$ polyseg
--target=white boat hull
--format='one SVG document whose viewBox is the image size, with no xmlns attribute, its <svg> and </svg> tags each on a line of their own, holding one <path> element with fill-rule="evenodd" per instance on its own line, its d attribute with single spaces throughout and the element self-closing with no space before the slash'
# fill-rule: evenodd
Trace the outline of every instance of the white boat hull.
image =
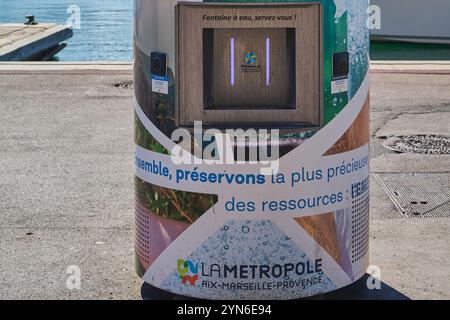
<svg viewBox="0 0 450 320">
<path fill-rule="evenodd" d="M 429 43 L 450 44 L 450 0 L 371 0 L 371 5 L 378 5 L 381 9 L 381 30 L 372 30 L 372 36 L 374 40 L 415 42 L 422 43 Z"/>
</svg>

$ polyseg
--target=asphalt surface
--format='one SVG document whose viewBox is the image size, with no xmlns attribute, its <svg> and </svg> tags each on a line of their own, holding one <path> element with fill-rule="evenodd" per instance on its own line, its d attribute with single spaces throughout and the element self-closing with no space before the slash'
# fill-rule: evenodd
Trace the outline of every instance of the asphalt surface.
<svg viewBox="0 0 450 320">
<path fill-rule="evenodd" d="M 130 68 L 103 67 L 93 70 L 63 67 L 54 71 L 39 67 L 29 72 L 27 67 L 0 67 L 0 299 L 140 299 L 142 281 L 135 275 L 133 263 L 133 133 L 132 89 L 115 88 L 115 83 L 133 79 Z M 322 297 L 326 299 L 450 299 L 450 218 L 409 219 L 402 216 L 376 181 L 371 179 L 371 264 L 381 267 L 382 290 L 368 290 L 364 280 L 347 289 Z M 372 111 L 372 172 L 450 172 L 449 156 L 432 156 L 392 153 L 381 146 L 381 138 L 391 134 L 414 133 L 430 133 L 450 135 L 450 72 L 409 71 L 405 73 L 384 70 L 373 72 L 371 97 Z M 72 266 L 78 266 L 81 273 L 80 289 L 70 290 L 67 285 L 67 269 Z"/>
</svg>

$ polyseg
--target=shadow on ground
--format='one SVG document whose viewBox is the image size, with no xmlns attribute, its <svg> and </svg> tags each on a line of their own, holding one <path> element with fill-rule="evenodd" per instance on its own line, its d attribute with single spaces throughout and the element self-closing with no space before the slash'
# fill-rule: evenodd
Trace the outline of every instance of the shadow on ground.
<svg viewBox="0 0 450 320">
<path fill-rule="evenodd" d="M 323 295 L 311 298 L 313 300 L 410 300 L 408 297 L 395 289 L 384 283 L 381 284 L 381 289 L 368 290 L 367 283 L 369 279 L 369 275 L 365 275 L 361 280 L 345 288 Z M 144 283 L 141 289 L 141 293 L 143 300 L 193 300 L 188 298 L 171 294 L 153 287 L 145 283 Z"/>
<path fill-rule="evenodd" d="M 369 275 L 366 274 L 362 279 L 355 283 L 347 287 L 331 293 L 322 296 L 323 299 L 328 300 L 411 300 L 408 297 L 395 289 L 384 283 L 381 283 L 381 289 L 376 289 L 372 290 L 368 289 L 367 282 L 372 282 L 369 279 Z"/>
</svg>

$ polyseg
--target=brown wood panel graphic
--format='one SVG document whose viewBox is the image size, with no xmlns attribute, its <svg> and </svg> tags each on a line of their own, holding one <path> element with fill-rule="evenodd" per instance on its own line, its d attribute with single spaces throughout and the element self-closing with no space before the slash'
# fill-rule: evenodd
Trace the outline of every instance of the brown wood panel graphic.
<svg viewBox="0 0 450 320">
<path fill-rule="evenodd" d="M 177 126 L 191 126 L 193 122 L 202 120 L 205 125 L 241 125 L 257 123 L 272 126 L 279 123 L 316 127 L 322 126 L 322 52 L 321 7 L 316 4 L 275 4 L 256 6 L 242 5 L 237 3 L 232 5 L 183 3 L 177 6 L 177 91 Z M 279 106 L 280 102 L 285 102 L 285 86 L 276 84 L 276 79 L 284 85 L 287 81 L 282 74 L 275 72 L 277 68 L 285 70 L 286 64 L 286 51 L 290 45 L 294 46 L 292 60 L 288 63 L 295 65 L 294 86 L 290 93 L 290 106 Z M 260 78 L 247 74 L 240 74 L 242 65 L 243 52 L 255 50 L 261 69 Z M 271 48 L 272 90 L 267 91 L 268 98 L 261 92 L 268 87 L 259 80 L 265 77 L 266 63 L 265 38 L 268 34 L 272 37 Z M 217 88 L 229 88 L 231 70 L 230 61 L 230 36 L 234 36 L 236 43 L 235 63 L 236 83 L 235 88 L 218 92 Z M 245 20 L 238 17 L 268 17 L 288 17 L 288 19 L 279 19 L 267 20 L 261 19 Z M 210 103 L 214 101 L 214 93 L 225 108 L 208 108 Z M 222 75 L 214 77 L 205 72 L 205 65 L 216 69 Z M 286 36 L 283 32 L 290 29 L 295 30 L 293 40 L 285 44 Z M 238 19 L 225 20 L 205 19 L 214 16 L 237 17 Z M 210 55 L 204 49 L 209 41 L 213 41 Z M 232 92 L 233 101 L 227 101 L 223 95 Z M 274 102 L 269 109 L 268 101 Z M 219 48 L 226 50 L 219 54 Z M 275 33 L 274 29 L 284 30 Z M 215 66 L 214 60 L 218 62 L 219 66 Z M 216 30 L 208 34 L 208 30 Z M 209 89 L 211 95 L 206 94 Z M 229 30 L 227 34 L 223 29 Z"/>
<path fill-rule="evenodd" d="M 320 215 L 298 218 L 294 219 L 321 247 L 340 265 L 340 255 L 341 257 L 336 231 L 335 218 L 334 213 L 328 213 Z"/>
<path fill-rule="evenodd" d="M 370 99 L 368 96 L 362 110 L 352 125 L 347 131 L 337 142 L 332 148 L 325 153 L 326 156 L 347 152 L 361 147 L 369 143 L 370 139 L 370 129 L 368 124 L 370 121 Z"/>
<path fill-rule="evenodd" d="M 321 247 L 341 266 L 340 256 L 341 257 L 340 247 L 338 242 L 334 212 L 320 215 L 300 218 L 296 218 L 295 220 Z M 362 110 L 352 125 L 347 131 L 325 155 L 332 155 L 350 151 L 366 145 L 370 139 L 369 122 L 370 102 L 368 97 Z"/>
</svg>

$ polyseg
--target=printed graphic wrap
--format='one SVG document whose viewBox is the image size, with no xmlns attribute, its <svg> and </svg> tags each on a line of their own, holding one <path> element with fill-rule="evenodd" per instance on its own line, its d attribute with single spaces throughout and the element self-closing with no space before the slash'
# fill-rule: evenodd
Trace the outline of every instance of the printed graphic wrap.
<svg viewBox="0 0 450 320">
<path fill-rule="evenodd" d="M 324 102 L 325 126 L 319 130 L 283 134 L 282 140 L 296 141 L 291 147 L 281 150 L 278 173 L 273 176 L 261 176 L 261 165 L 246 164 L 232 165 L 175 165 L 171 159 L 170 152 L 176 144 L 169 138 L 175 127 L 173 120 L 176 70 L 169 57 L 168 94 L 161 94 L 151 89 L 152 77 L 149 73 L 149 54 L 156 50 L 171 52 L 170 43 L 162 43 L 155 34 L 143 35 L 147 26 L 142 15 L 137 19 L 135 34 L 136 49 L 134 106 L 136 127 L 135 173 L 136 177 L 136 251 L 138 272 L 149 285 L 180 295 L 210 299 L 295 299 L 329 292 L 353 283 L 364 275 L 368 265 L 369 200 L 369 109 L 368 34 L 365 24 L 367 1 L 361 0 L 348 1 L 324 0 L 322 4 L 324 12 Z M 348 88 L 332 94 L 331 58 L 334 52 L 349 51 L 351 64 Z M 159 4 L 158 10 L 169 15 L 177 1 L 153 1 Z M 136 0 L 136 7 L 142 9 L 140 14 L 148 13 L 147 1 Z M 250 63 L 256 58 L 250 51 L 245 62 Z"/>
</svg>

